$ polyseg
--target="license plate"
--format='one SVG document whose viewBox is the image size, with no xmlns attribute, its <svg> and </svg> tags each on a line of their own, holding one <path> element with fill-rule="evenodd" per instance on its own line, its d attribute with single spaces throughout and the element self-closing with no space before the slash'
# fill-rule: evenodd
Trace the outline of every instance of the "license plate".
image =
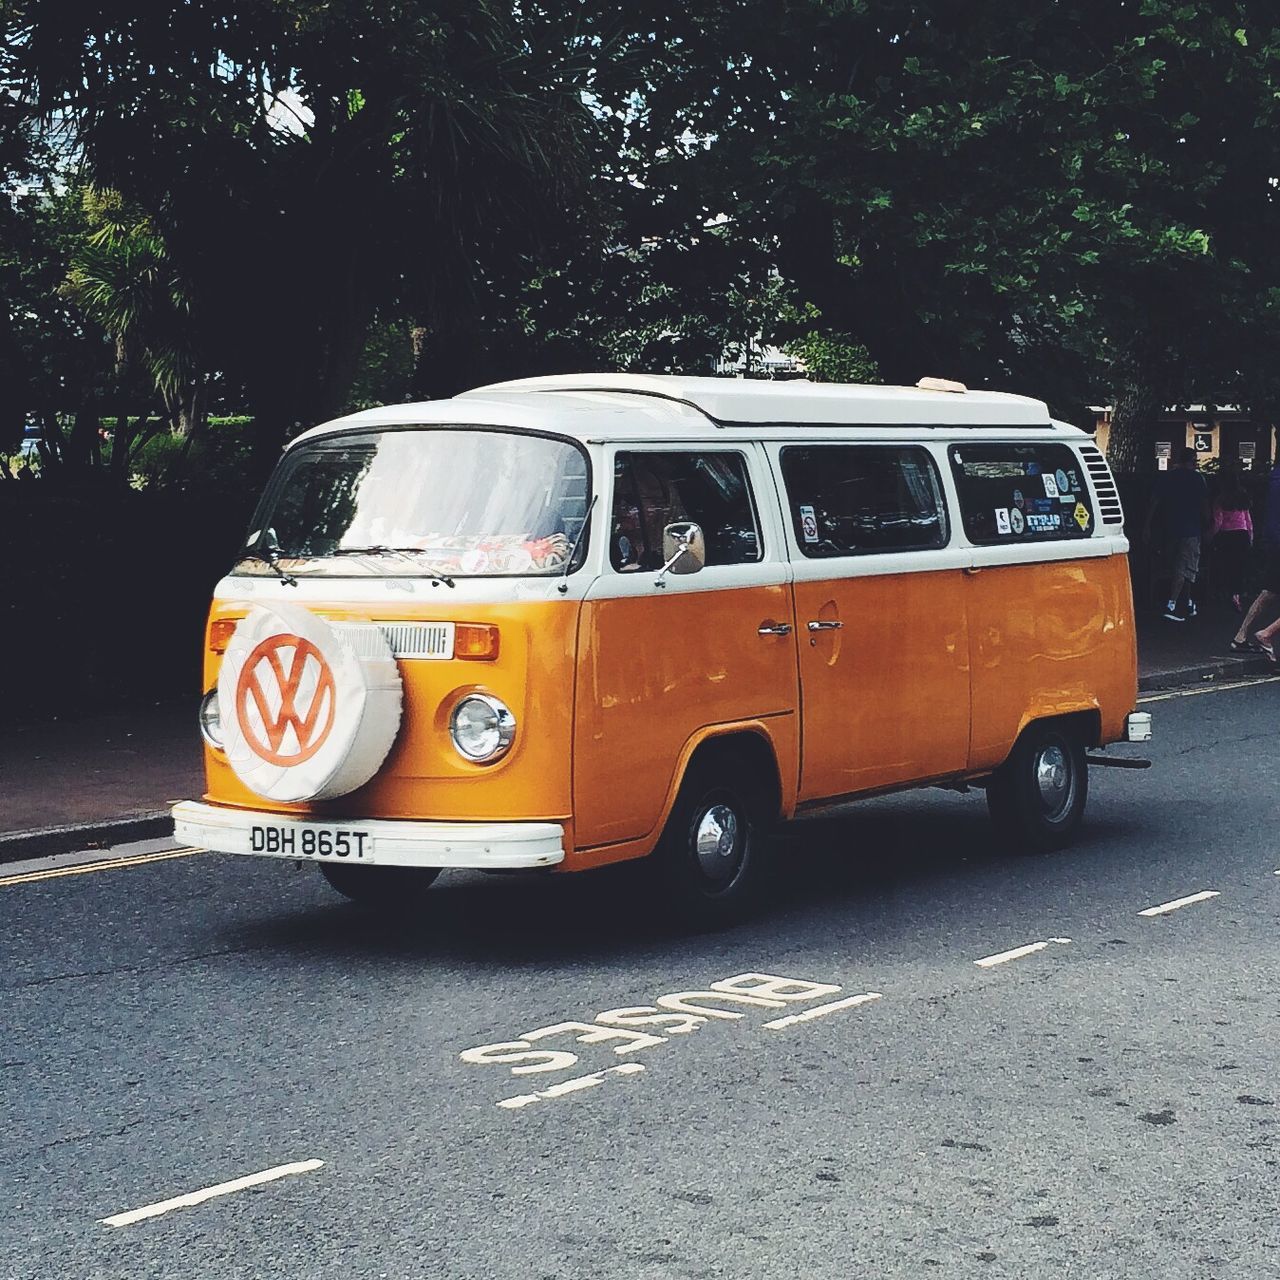
<svg viewBox="0 0 1280 1280">
<path fill-rule="evenodd" d="M 263 824 L 250 827 L 251 852 L 305 858 L 328 858 L 360 860 L 371 850 L 372 834 L 360 829 L 317 825 L 287 825 Z"/>
</svg>

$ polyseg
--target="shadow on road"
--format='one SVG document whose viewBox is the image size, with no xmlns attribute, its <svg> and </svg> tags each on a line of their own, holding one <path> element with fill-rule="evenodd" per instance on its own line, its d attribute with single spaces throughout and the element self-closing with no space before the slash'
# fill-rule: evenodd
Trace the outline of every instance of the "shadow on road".
<svg viewBox="0 0 1280 1280">
<path fill-rule="evenodd" d="M 915 928 L 915 922 L 963 904 L 971 911 L 1005 908 L 1064 894 L 1110 873 L 1120 849 L 1130 867 L 1145 848 L 1133 840 L 1138 821 L 1091 820 L 1074 848 L 1056 854 L 1021 858 L 995 849 L 982 799 L 916 795 L 868 802 L 838 817 L 809 820 L 789 826 L 774 844 L 774 866 L 762 906 L 747 920 L 716 933 L 691 934 L 683 930 L 651 890 L 644 864 L 626 864 L 583 875 L 450 873 L 432 887 L 419 914 L 402 919 L 344 902 L 315 879 L 316 904 L 298 910 L 277 899 L 252 922 L 241 920 L 228 930 L 242 946 L 311 950 L 349 959 L 384 957 L 445 959 L 485 969 L 594 965 L 624 958 L 632 962 L 683 955 L 702 958 L 742 953 L 745 943 L 766 945 L 775 956 L 794 933 L 828 932 L 849 937 Z"/>
</svg>

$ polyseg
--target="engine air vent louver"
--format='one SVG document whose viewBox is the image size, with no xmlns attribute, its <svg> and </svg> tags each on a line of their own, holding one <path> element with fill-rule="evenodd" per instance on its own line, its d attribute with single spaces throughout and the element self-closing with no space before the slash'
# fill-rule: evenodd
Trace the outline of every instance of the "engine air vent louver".
<svg viewBox="0 0 1280 1280">
<path fill-rule="evenodd" d="M 1124 522 L 1122 506 L 1116 484 L 1106 460 L 1095 444 L 1080 445 L 1080 451 L 1091 479 L 1097 497 L 1099 522 L 1103 525 L 1122 526 Z"/>
</svg>

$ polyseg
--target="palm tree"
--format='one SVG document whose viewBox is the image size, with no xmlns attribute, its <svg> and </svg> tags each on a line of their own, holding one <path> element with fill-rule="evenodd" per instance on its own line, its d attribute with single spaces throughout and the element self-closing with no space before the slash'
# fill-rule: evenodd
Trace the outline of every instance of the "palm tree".
<svg viewBox="0 0 1280 1280">
<path fill-rule="evenodd" d="M 62 291 L 114 340 L 118 412 L 111 460 L 112 470 L 123 476 L 130 458 L 155 431 L 145 429 L 157 396 L 170 429 L 186 436 L 200 433 L 205 379 L 196 369 L 191 341 L 189 297 L 163 240 L 148 217 L 130 206 L 116 191 L 86 186 L 81 195 L 89 232 L 75 252 Z"/>
</svg>

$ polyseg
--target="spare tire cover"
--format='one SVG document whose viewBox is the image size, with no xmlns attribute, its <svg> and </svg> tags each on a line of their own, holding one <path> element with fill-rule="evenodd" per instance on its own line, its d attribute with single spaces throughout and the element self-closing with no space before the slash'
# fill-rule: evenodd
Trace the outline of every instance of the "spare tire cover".
<svg viewBox="0 0 1280 1280">
<path fill-rule="evenodd" d="M 380 629 L 373 623 L 339 631 L 305 607 L 290 603 L 257 604 L 235 629 L 226 651 L 217 684 L 226 753 L 237 778 L 259 795 L 278 802 L 321 800 L 346 794 L 370 780 L 383 763 L 397 735 L 401 719 L 402 689 L 398 666 Z"/>
</svg>

